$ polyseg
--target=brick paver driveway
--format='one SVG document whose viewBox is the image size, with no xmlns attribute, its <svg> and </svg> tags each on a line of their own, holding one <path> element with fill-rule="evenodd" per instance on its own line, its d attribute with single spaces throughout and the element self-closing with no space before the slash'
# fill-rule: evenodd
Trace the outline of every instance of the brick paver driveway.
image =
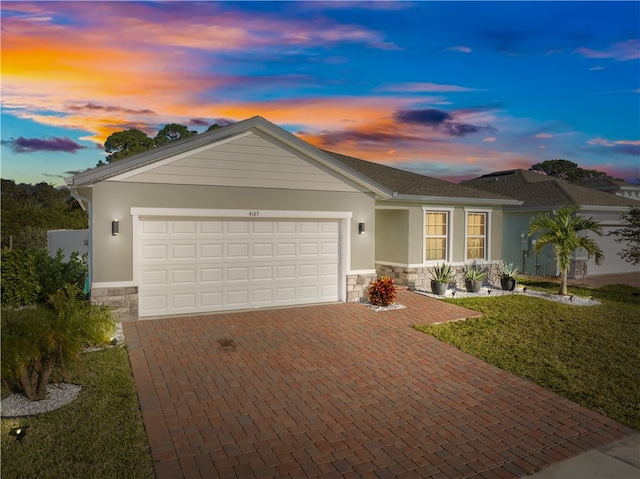
<svg viewBox="0 0 640 479">
<path fill-rule="evenodd" d="M 338 304 L 135 322 L 124 325 L 133 371 L 158 478 L 272 477 L 443 478 L 516 478 L 553 463 L 634 433 L 631 429 L 485 363 L 413 329 L 409 325 L 466 317 L 470 311 L 402 290 L 398 299 L 407 309 L 377 313 L 360 304 Z M 235 346 L 222 346 L 218 339 L 233 339 Z"/>
</svg>

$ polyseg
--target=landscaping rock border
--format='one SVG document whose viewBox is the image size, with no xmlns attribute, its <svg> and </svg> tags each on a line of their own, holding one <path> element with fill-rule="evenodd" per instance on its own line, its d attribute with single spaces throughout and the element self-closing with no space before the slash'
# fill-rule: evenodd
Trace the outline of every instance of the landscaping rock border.
<svg viewBox="0 0 640 479">
<path fill-rule="evenodd" d="M 579 296 L 571 295 L 564 296 L 556 293 L 550 293 L 531 289 L 525 286 L 516 287 L 515 291 L 506 291 L 490 285 L 488 286 L 483 286 L 479 292 L 475 293 L 466 292 L 466 289 L 454 288 L 448 289 L 444 296 L 435 295 L 432 292 L 419 289 L 414 290 L 416 293 L 438 299 L 450 298 L 481 297 L 495 297 L 507 295 L 526 295 L 562 303 L 578 306 L 591 306 L 600 305 L 600 302 L 591 298 L 587 298 Z"/>
<path fill-rule="evenodd" d="M 14 394 L 2 400 L 0 407 L 0 415 L 5 418 L 16 417 L 33 416 L 58 409 L 68 404 L 76 399 L 82 387 L 78 385 L 63 383 L 51 384 L 47 386 L 47 398 L 39 401 L 31 401 L 21 394 Z"/>
</svg>

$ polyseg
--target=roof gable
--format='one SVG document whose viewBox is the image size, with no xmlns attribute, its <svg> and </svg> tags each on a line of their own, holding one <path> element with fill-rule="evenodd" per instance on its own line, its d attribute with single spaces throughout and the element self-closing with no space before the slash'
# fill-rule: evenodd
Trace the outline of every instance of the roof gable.
<svg viewBox="0 0 640 479">
<path fill-rule="evenodd" d="M 250 130 L 235 136 L 138 168 L 110 178 L 106 181 L 115 181 L 164 184 L 169 183 L 191 185 L 274 188 L 331 191 L 359 191 L 353 183 L 345 181 L 335 173 L 279 145 L 270 138 L 261 136 L 256 132 Z"/>
<path fill-rule="evenodd" d="M 454 203 L 477 203 L 501 205 L 518 205 L 519 201 L 497 193 L 483 191 L 430 177 L 318 149 L 292 134 L 259 116 L 233 124 L 80 173 L 67 180 L 70 187 L 90 186 L 99 182 L 117 182 L 275 188 L 333 191 L 366 191 L 374 194 L 377 198 L 410 201 L 430 201 Z"/>
</svg>

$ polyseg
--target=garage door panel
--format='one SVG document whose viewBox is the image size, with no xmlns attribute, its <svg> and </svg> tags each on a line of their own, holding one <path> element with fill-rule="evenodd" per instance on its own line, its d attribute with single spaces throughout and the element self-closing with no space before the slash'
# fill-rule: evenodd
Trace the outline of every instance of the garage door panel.
<svg viewBox="0 0 640 479">
<path fill-rule="evenodd" d="M 162 294 L 157 295 L 150 294 L 140 297 L 139 301 L 140 309 L 149 312 L 153 314 L 163 314 L 167 310 L 168 304 L 168 299 L 166 295 Z"/>
<path fill-rule="evenodd" d="M 261 221 L 257 221 L 252 224 L 252 230 L 253 234 L 260 235 L 267 235 L 271 236 L 274 232 L 274 224 L 271 222 Z"/>
<path fill-rule="evenodd" d="M 296 269 L 295 265 L 286 265 L 282 266 L 276 266 L 276 278 L 274 279 L 281 280 L 295 280 L 296 276 Z"/>
<path fill-rule="evenodd" d="M 226 269 L 226 277 L 227 281 L 242 281 L 244 282 L 249 280 L 249 268 L 246 266 L 239 267 L 230 267 Z"/>
<path fill-rule="evenodd" d="M 322 264 L 320 268 L 320 276 L 326 278 L 332 278 L 337 276 L 338 274 L 338 268 L 337 264 L 333 263 L 325 263 L 327 264 Z"/>
<path fill-rule="evenodd" d="M 156 245 L 151 244 L 142 246 L 141 255 L 141 261 L 148 261 L 157 260 L 166 261 L 168 258 L 168 247 L 164 245 Z"/>
<path fill-rule="evenodd" d="M 245 235 L 249 232 L 249 223 L 245 221 L 230 221 L 225 223 L 227 227 L 225 232 L 230 235 L 236 235 L 240 234 Z"/>
<path fill-rule="evenodd" d="M 183 309 L 191 310 L 195 308 L 196 304 L 196 297 L 195 293 L 183 293 L 179 294 L 171 294 L 171 302 L 174 310 L 185 310 Z"/>
<path fill-rule="evenodd" d="M 252 268 L 251 272 L 251 276 L 253 280 L 267 280 L 271 281 L 275 279 L 274 276 L 274 266 L 257 266 Z"/>
<path fill-rule="evenodd" d="M 237 306 L 241 307 L 245 306 L 249 304 L 249 291 L 244 289 L 242 290 L 236 290 L 228 291 L 226 297 L 227 295 L 227 304 L 231 306 Z"/>
<path fill-rule="evenodd" d="M 172 284 L 177 285 L 196 285 L 196 277 L 197 273 L 195 269 L 181 269 L 172 271 Z"/>
<path fill-rule="evenodd" d="M 223 221 L 202 221 L 200 224 L 200 234 L 208 236 L 218 236 L 223 234 Z"/>
<path fill-rule="evenodd" d="M 217 310 L 222 308 L 223 304 L 223 296 L 222 292 L 206 292 L 200 294 L 201 307 L 206 310 L 207 309 L 213 311 Z"/>
<path fill-rule="evenodd" d="M 274 243 L 259 243 L 252 245 L 252 258 L 273 258 L 274 254 Z"/>
<path fill-rule="evenodd" d="M 143 219 L 139 230 L 140 316 L 147 316 L 229 310 L 246 308 L 334 301 L 339 298 L 339 221 L 267 221 L 262 219 L 252 221 L 218 220 L 188 221 L 173 220 L 149 221 Z"/>
<path fill-rule="evenodd" d="M 325 256 L 337 256 L 339 251 L 339 246 L 337 242 L 323 242 L 322 245 L 321 250 L 321 254 Z"/>
<path fill-rule="evenodd" d="M 290 302 L 295 301 L 296 297 L 296 287 L 278 287 L 275 289 L 276 297 L 276 301 L 281 302 Z"/>
<path fill-rule="evenodd" d="M 200 249 L 199 251 L 200 255 L 200 259 L 207 260 L 215 260 L 223 258 L 223 245 L 219 244 L 200 244 Z"/>
<path fill-rule="evenodd" d="M 302 222 L 301 224 L 300 222 L 299 230 L 300 234 L 311 234 L 315 236 L 317 236 L 319 232 L 319 224 L 315 222 Z"/>
<path fill-rule="evenodd" d="M 143 285 L 156 285 L 165 286 L 168 284 L 167 279 L 167 270 L 152 270 L 150 271 L 143 271 L 141 275 L 141 281 Z"/>
<path fill-rule="evenodd" d="M 147 236 L 160 235 L 165 236 L 167 233 L 169 225 L 166 221 L 153 221 L 147 220 L 141 223 L 141 227 L 142 233 Z"/>
<path fill-rule="evenodd" d="M 171 244 L 171 258 L 178 259 L 183 259 L 196 260 L 196 245 L 178 244 Z"/>
<path fill-rule="evenodd" d="M 196 233 L 196 221 L 173 221 L 169 224 L 171 224 L 171 232 L 176 235 L 186 234 L 191 235 Z"/>
<path fill-rule="evenodd" d="M 319 244 L 315 242 L 311 243 L 303 242 L 304 243 L 300 243 L 299 250 L 299 255 L 304 256 L 317 256 L 319 251 Z"/>
<path fill-rule="evenodd" d="M 252 292 L 252 302 L 255 304 L 269 305 L 273 303 L 273 290 L 270 288 L 266 289 L 254 289 Z"/>
<path fill-rule="evenodd" d="M 223 268 L 204 268 L 200 270 L 200 283 L 204 284 L 213 283 L 218 283 L 222 282 L 223 278 Z"/>
<path fill-rule="evenodd" d="M 249 248 L 250 250 L 249 244 L 243 243 L 239 244 L 227 244 L 226 257 L 233 258 L 249 259 Z"/>
<path fill-rule="evenodd" d="M 304 264 L 299 266 L 299 278 L 318 278 L 319 265 L 315 264 Z"/>
<path fill-rule="evenodd" d="M 621 227 L 619 226 L 605 226 L 603 229 L 603 236 L 591 235 L 589 236 L 596 241 L 604 253 L 605 258 L 602 264 L 598 265 L 595 264 L 595 259 L 591 258 L 588 262 L 587 269 L 587 273 L 590 277 L 593 275 L 640 272 L 640 265 L 634 265 L 623 260 L 618 254 L 626 245 L 615 242 L 615 236 L 608 236 L 609 233 Z"/>
</svg>

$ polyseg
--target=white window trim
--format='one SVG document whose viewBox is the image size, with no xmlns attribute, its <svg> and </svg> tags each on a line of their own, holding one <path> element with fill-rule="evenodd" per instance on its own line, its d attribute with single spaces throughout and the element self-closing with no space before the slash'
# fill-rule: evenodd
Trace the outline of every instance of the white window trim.
<svg viewBox="0 0 640 479">
<path fill-rule="evenodd" d="M 431 207 L 427 206 L 422 206 L 422 228 L 421 232 L 422 236 L 422 261 L 423 265 L 435 265 L 443 262 L 450 263 L 451 259 L 453 229 L 453 220 L 454 208 Z M 431 260 L 427 261 L 426 256 L 426 212 L 443 212 L 447 213 L 447 230 L 445 258 L 444 260 Z"/>
<path fill-rule="evenodd" d="M 465 262 L 470 261 L 491 261 L 491 233 L 490 235 L 491 227 L 491 215 L 492 211 L 489 209 L 483 209 L 465 208 L 464 231 L 464 254 Z M 478 213 L 485 214 L 486 221 L 485 228 L 485 257 L 480 259 L 478 258 L 469 259 L 467 256 L 468 225 L 468 214 L 477 214 Z"/>
</svg>

